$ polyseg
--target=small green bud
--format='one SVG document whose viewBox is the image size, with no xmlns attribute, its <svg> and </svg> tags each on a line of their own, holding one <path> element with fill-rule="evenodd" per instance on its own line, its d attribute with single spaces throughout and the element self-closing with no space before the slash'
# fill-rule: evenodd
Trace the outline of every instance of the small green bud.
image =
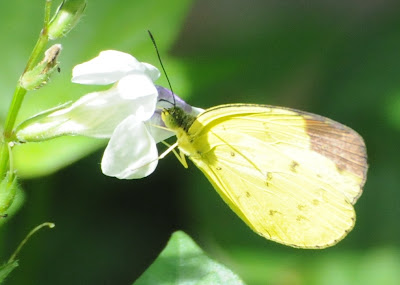
<svg viewBox="0 0 400 285">
<path fill-rule="evenodd" d="M 44 59 L 33 68 L 30 70 L 24 73 L 20 80 L 21 86 L 27 90 L 31 90 L 40 88 L 47 83 L 50 77 L 54 71 L 58 69 L 59 62 L 57 60 L 58 56 L 60 53 L 62 48 L 60 44 L 55 44 L 48 49 L 45 53 Z"/>
<path fill-rule="evenodd" d="M 0 183 L 0 215 L 4 215 L 5 213 L 12 204 L 14 200 L 18 186 L 18 185 L 15 173 L 8 172 L 6 176 Z"/>
<path fill-rule="evenodd" d="M 48 31 L 49 40 L 53 40 L 65 36 L 69 31 L 73 29 L 80 19 L 86 6 L 86 0 L 64 0 L 58 8 L 54 16 L 49 24 Z"/>
</svg>

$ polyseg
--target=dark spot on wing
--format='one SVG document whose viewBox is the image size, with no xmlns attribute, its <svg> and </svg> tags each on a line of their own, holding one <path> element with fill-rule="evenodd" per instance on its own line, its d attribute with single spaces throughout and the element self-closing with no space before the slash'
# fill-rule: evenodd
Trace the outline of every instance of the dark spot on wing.
<svg viewBox="0 0 400 285">
<path fill-rule="evenodd" d="M 277 213 L 279 212 L 275 210 L 270 210 L 269 213 L 270 216 L 273 216 Z"/>
<path fill-rule="evenodd" d="M 318 206 L 320 202 L 319 200 L 315 199 L 314 200 L 313 198 L 312 203 L 314 206 Z"/>
<path fill-rule="evenodd" d="M 342 166 L 344 165 L 340 165 L 336 164 L 335 167 L 336 165 L 336 169 L 340 174 L 344 174 L 342 173 L 347 169 Z"/>
<path fill-rule="evenodd" d="M 246 196 L 247 198 L 251 197 L 251 195 L 247 190 L 246 192 Z"/>
<path fill-rule="evenodd" d="M 306 220 L 307 220 L 307 218 L 301 215 L 298 215 L 296 219 L 297 221 Z"/>
<path fill-rule="evenodd" d="M 297 173 L 299 165 L 299 163 L 295 161 L 292 161 L 290 165 L 290 170 L 295 173 Z"/>
<path fill-rule="evenodd" d="M 235 156 L 235 152 L 231 151 L 230 155 L 233 157 Z"/>
<path fill-rule="evenodd" d="M 301 211 L 302 211 L 306 209 L 308 207 L 306 205 L 302 205 L 300 204 L 296 207 Z"/>
<path fill-rule="evenodd" d="M 265 182 L 266 186 L 270 186 L 270 184 L 272 180 L 273 177 L 271 172 L 268 172 L 266 176 L 266 180 Z"/>
</svg>

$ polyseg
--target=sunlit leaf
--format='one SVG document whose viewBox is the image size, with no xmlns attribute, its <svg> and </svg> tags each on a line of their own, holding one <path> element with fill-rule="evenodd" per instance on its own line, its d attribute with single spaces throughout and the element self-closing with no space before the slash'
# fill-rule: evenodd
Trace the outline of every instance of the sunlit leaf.
<svg viewBox="0 0 400 285">
<path fill-rule="evenodd" d="M 238 276 L 224 266 L 214 261 L 205 255 L 201 249 L 196 245 L 192 239 L 183 232 L 179 231 L 173 234 L 166 247 L 155 261 L 139 279 L 133 285 L 149 285 L 153 284 L 174 285 L 184 285 L 194 284 L 198 285 L 221 284 L 239 285 L 244 284 Z"/>
</svg>

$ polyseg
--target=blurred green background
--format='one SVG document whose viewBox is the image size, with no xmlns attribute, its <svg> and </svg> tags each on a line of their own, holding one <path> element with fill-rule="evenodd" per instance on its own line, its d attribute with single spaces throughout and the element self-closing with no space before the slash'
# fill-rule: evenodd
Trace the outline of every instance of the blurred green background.
<svg viewBox="0 0 400 285">
<path fill-rule="evenodd" d="M 25 201 L 15 215 L 2 221 L 0 232 L 0 260 L 5 261 L 30 229 L 44 221 L 55 222 L 54 230 L 45 230 L 32 238 L 19 255 L 20 265 L 5 284 L 131 284 L 149 265 L 162 249 L 173 231 L 184 230 L 212 257 L 235 271 L 249 284 L 399 284 L 400 276 L 400 165 L 400 2 L 392 0 L 372 1 L 221 0 L 125 1 L 89 0 L 85 16 L 74 30 L 62 40 L 61 73 L 44 88 L 28 94 L 19 121 L 42 110 L 78 97 L 98 87 L 73 85 L 70 81 L 72 67 L 97 55 L 101 50 L 116 49 L 131 53 L 140 60 L 160 67 L 146 30 L 150 29 L 155 36 L 175 92 L 195 106 L 206 108 L 219 104 L 234 102 L 269 104 L 295 108 L 323 115 L 343 123 L 357 130 L 366 140 L 370 167 L 364 193 L 356 205 L 357 222 L 353 231 L 336 246 L 323 250 L 299 250 L 273 243 L 254 234 L 222 201 L 203 175 L 191 164 L 187 171 L 172 155 L 161 161 L 155 173 L 146 179 L 125 181 L 103 176 L 100 169 L 104 141 L 76 137 L 16 147 L 15 157 L 25 195 Z M 19 1 L 0 1 L 1 66 L 0 89 L 0 120 L 4 121 L 13 90 L 41 28 L 44 0 Z M 167 86 L 163 77 L 157 83 Z"/>
</svg>

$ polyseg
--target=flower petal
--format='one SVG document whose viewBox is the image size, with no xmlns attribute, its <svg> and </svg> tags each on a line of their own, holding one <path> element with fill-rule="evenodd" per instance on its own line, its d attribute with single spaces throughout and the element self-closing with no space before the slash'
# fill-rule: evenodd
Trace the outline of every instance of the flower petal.
<svg viewBox="0 0 400 285">
<path fill-rule="evenodd" d="M 103 173 L 106 175 L 116 177 L 120 179 L 133 179 L 146 177 L 154 171 L 158 163 L 158 152 L 153 138 L 147 130 L 145 124 L 135 118 L 135 116 L 131 115 L 118 125 L 111 138 L 104 153 L 101 165 Z"/>
<path fill-rule="evenodd" d="M 203 112 L 205 110 L 204 109 L 193 107 L 187 103 L 177 95 L 176 94 L 172 94 L 171 90 L 168 89 L 161 86 L 156 85 L 156 86 L 158 93 L 158 101 L 157 105 L 158 109 L 170 108 L 174 106 L 174 105 L 183 109 L 186 113 L 196 116 Z"/>
<path fill-rule="evenodd" d="M 59 110 L 48 116 L 49 118 L 56 119 L 56 117 L 65 117 L 69 120 L 65 122 L 61 131 L 66 133 L 77 134 L 101 138 L 110 137 L 114 131 L 115 127 L 128 116 L 132 114 L 132 112 L 137 106 L 132 100 L 125 100 L 118 95 L 118 91 L 114 88 L 105 91 L 89 93 L 79 99 L 69 108 L 65 110 Z"/>
<path fill-rule="evenodd" d="M 160 76 L 160 72 L 157 68 L 150 64 L 143 62 L 142 63 L 145 67 L 145 73 L 151 78 L 153 82 L 157 80 Z"/>
<path fill-rule="evenodd" d="M 122 122 L 125 118 L 134 113 L 140 113 L 141 106 L 133 100 L 125 100 L 119 96 L 117 88 L 111 88 L 111 89 L 99 92 L 93 92 L 85 95 L 75 102 L 57 108 L 45 111 L 23 122 L 17 129 L 17 137 L 22 141 L 33 141 L 50 139 L 62 135 L 81 135 L 99 138 L 110 138 L 118 124 Z"/>
<path fill-rule="evenodd" d="M 105 85 L 113 83 L 119 80 L 128 74 L 134 72 L 138 72 L 142 73 L 148 70 L 148 67 L 129 54 L 123 52 L 112 50 L 106 50 L 108 51 L 103 51 L 96 57 L 91 60 L 75 66 L 73 70 L 73 75 L 72 82 L 83 84 L 90 84 Z"/>
<path fill-rule="evenodd" d="M 116 85 L 119 94 L 123 99 L 135 101 L 136 107 L 134 111 L 132 109 L 132 114 L 142 121 L 148 120 L 154 113 L 156 107 L 157 101 L 157 97 L 158 93 L 153 83 L 149 77 L 145 75 L 132 74 L 121 79 Z"/>
<path fill-rule="evenodd" d="M 150 77 L 144 74 L 131 74 L 122 78 L 116 85 L 121 97 L 125 99 L 135 99 L 139 97 L 150 96 L 154 97 L 154 101 L 158 100 L 157 99 L 158 92 L 153 82 Z"/>
</svg>

